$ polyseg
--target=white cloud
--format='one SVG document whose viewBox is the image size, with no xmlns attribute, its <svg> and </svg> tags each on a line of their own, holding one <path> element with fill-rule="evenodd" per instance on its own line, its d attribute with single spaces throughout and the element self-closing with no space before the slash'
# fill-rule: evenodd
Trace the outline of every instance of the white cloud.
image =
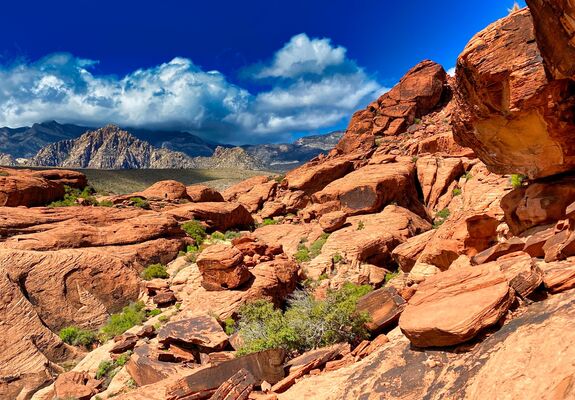
<svg viewBox="0 0 575 400">
<path fill-rule="evenodd" d="M 304 33 L 295 36 L 274 55 L 269 65 L 254 67 L 253 79 L 266 78 L 272 88 L 254 94 L 232 83 L 218 71 L 204 71 L 187 58 L 175 58 L 169 62 L 150 68 L 137 70 L 121 78 L 92 73 L 96 61 L 81 59 L 65 53 L 53 54 L 34 62 L 0 66 L 0 126 L 22 126 L 53 119 L 65 123 L 75 123 L 96 126 L 112 123 L 121 125 L 162 129 L 176 129 L 190 131 L 211 139 L 239 143 L 288 139 L 291 133 L 326 129 L 345 122 L 355 110 L 364 106 L 386 90 L 352 61 L 346 58 L 346 48 L 332 45 L 329 39 L 310 39 Z"/>
<path fill-rule="evenodd" d="M 262 68 L 256 75 L 257 78 L 293 78 L 307 74 L 322 74 L 328 67 L 342 65 L 346 60 L 346 49 L 340 46 L 336 47 L 332 46 L 330 39 L 310 39 L 306 34 L 302 33 L 294 36 L 274 56 L 271 64 Z"/>
<path fill-rule="evenodd" d="M 452 67 L 450 68 L 446 71 L 449 76 L 454 77 L 455 75 L 455 71 L 456 67 Z"/>
<path fill-rule="evenodd" d="M 237 112 L 246 107 L 251 96 L 247 91 L 229 83 L 223 75 L 217 72 L 204 72 L 187 59 L 179 58 L 152 68 L 138 70 L 120 79 L 104 76 L 95 76 L 88 69 L 93 63 L 66 54 L 50 55 L 32 64 L 21 64 L 0 70 L 0 121 L 1 125 L 16 126 L 25 125 L 54 118 L 58 121 L 99 125 L 111 122 L 124 125 L 162 127 L 177 127 L 183 129 L 201 129 L 206 125 L 214 124 L 231 113 Z"/>
</svg>

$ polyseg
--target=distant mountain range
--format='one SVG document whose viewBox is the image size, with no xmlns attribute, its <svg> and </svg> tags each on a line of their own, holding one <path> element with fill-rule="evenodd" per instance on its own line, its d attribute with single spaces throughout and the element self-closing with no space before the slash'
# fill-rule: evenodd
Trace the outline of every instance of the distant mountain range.
<svg viewBox="0 0 575 400">
<path fill-rule="evenodd" d="M 60 124 L 55 121 L 51 121 L 20 128 L 0 128 L 0 165 L 55 166 L 73 168 L 101 168 L 110 169 L 133 168 L 226 168 L 261 169 L 282 171 L 297 166 L 334 147 L 344 132 L 334 132 L 324 135 L 308 136 L 289 144 L 270 144 L 235 146 L 209 141 L 187 132 L 171 131 L 158 131 L 135 128 L 122 129 L 112 126 L 96 129 L 70 124 Z"/>
</svg>

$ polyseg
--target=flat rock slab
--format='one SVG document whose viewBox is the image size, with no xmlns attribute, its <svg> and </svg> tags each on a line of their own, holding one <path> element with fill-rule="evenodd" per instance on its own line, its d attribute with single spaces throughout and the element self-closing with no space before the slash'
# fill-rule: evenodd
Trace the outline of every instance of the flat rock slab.
<svg viewBox="0 0 575 400">
<path fill-rule="evenodd" d="M 158 333 L 158 341 L 163 344 L 177 343 L 196 346 L 206 350 L 217 351 L 222 350 L 228 343 L 228 337 L 223 330 L 215 318 L 207 315 L 203 315 L 167 323 Z"/>
<path fill-rule="evenodd" d="M 395 288 L 384 287 L 367 294 L 358 300 L 357 310 L 361 312 L 367 312 L 372 319 L 365 326 L 372 332 L 377 332 L 397 322 L 406 305 L 405 300 L 400 296 Z"/>
<path fill-rule="evenodd" d="M 285 351 L 280 349 L 272 349 L 236 358 L 225 362 L 215 366 L 198 370 L 191 374 L 181 379 L 166 390 L 166 399 L 171 400 L 197 398 L 193 395 L 205 393 L 213 394 L 214 389 L 218 388 L 241 369 L 248 371 L 254 377 L 255 385 L 259 385 L 264 381 L 274 384 L 283 379 L 285 375 L 283 365 L 285 357 Z"/>
<path fill-rule="evenodd" d="M 421 347 L 449 346 L 465 342 L 473 338 L 485 328 L 497 323 L 507 311 L 513 299 L 513 295 L 505 276 L 499 269 L 489 265 L 484 266 L 466 267 L 446 271 L 430 277 L 420 285 L 416 293 L 410 300 L 399 321 L 399 325 L 402 331 L 409 339 L 413 345 Z"/>
</svg>

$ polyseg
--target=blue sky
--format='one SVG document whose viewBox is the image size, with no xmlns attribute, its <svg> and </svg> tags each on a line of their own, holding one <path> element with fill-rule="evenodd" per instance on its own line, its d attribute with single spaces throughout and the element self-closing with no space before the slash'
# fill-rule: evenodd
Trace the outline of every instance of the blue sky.
<svg viewBox="0 0 575 400">
<path fill-rule="evenodd" d="M 96 2 L 83 0 L 23 1 L 1 5 L 0 66 L 0 126 L 20 126 L 51 119 L 94 126 L 110 123 L 161 129 L 186 130 L 210 139 L 233 143 L 285 141 L 303 135 L 345 128 L 350 116 L 396 83 L 411 66 L 426 58 L 439 62 L 447 69 L 455 65 L 456 58 L 470 38 L 493 21 L 506 15 L 513 2 L 508 0 L 456 1 L 302 1 L 194 1 L 174 0 L 152 1 L 101 0 Z"/>
</svg>

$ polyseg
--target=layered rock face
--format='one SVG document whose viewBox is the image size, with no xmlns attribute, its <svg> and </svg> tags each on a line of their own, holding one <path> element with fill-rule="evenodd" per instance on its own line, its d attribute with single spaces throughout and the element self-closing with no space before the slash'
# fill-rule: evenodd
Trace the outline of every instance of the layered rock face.
<svg viewBox="0 0 575 400">
<path fill-rule="evenodd" d="M 40 171 L 24 170 L 0 169 L 0 206 L 14 207 L 21 206 L 40 206 L 62 198 L 65 191 L 65 185 L 75 188 L 82 189 L 88 184 L 85 176 L 78 172 L 63 170 L 48 170 Z"/>
<path fill-rule="evenodd" d="M 427 60 L 420 63 L 411 69 L 406 74 L 394 88 L 369 105 L 365 110 L 359 111 L 354 114 L 345 135 L 336 147 L 337 151 L 345 154 L 354 152 L 358 150 L 367 150 L 372 147 L 376 136 L 389 135 L 396 135 L 403 132 L 418 118 L 428 113 L 437 107 L 446 91 L 446 73 L 441 66 L 431 61 Z"/>
<path fill-rule="evenodd" d="M 573 83 L 568 79 L 553 80 L 547 74 L 533 30 L 533 22 L 529 9 L 524 9 L 498 21 L 479 33 L 471 40 L 458 58 L 455 87 L 457 109 L 454 121 L 455 138 L 461 144 L 473 149 L 490 170 L 502 174 L 524 174 L 531 178 L 543 177 L 572 170 L 575 164 L 575 128 L 574 120 L 575 95 Z M 546 41 L 555 41 L 555 29 Z M 554 29 L 541 19 L 540 25 Z"/>
<path fill-rule="evenodd" d="M 530 12 L 532 13 L 537 41 L 545 65 L 548 71 L 554 79 L 571 79 L 575 78 L 575 44 L 573 41 L 575 30 L 575 7 L 572 2 L 565 0 L 527 0 Z"/>
</svg>

